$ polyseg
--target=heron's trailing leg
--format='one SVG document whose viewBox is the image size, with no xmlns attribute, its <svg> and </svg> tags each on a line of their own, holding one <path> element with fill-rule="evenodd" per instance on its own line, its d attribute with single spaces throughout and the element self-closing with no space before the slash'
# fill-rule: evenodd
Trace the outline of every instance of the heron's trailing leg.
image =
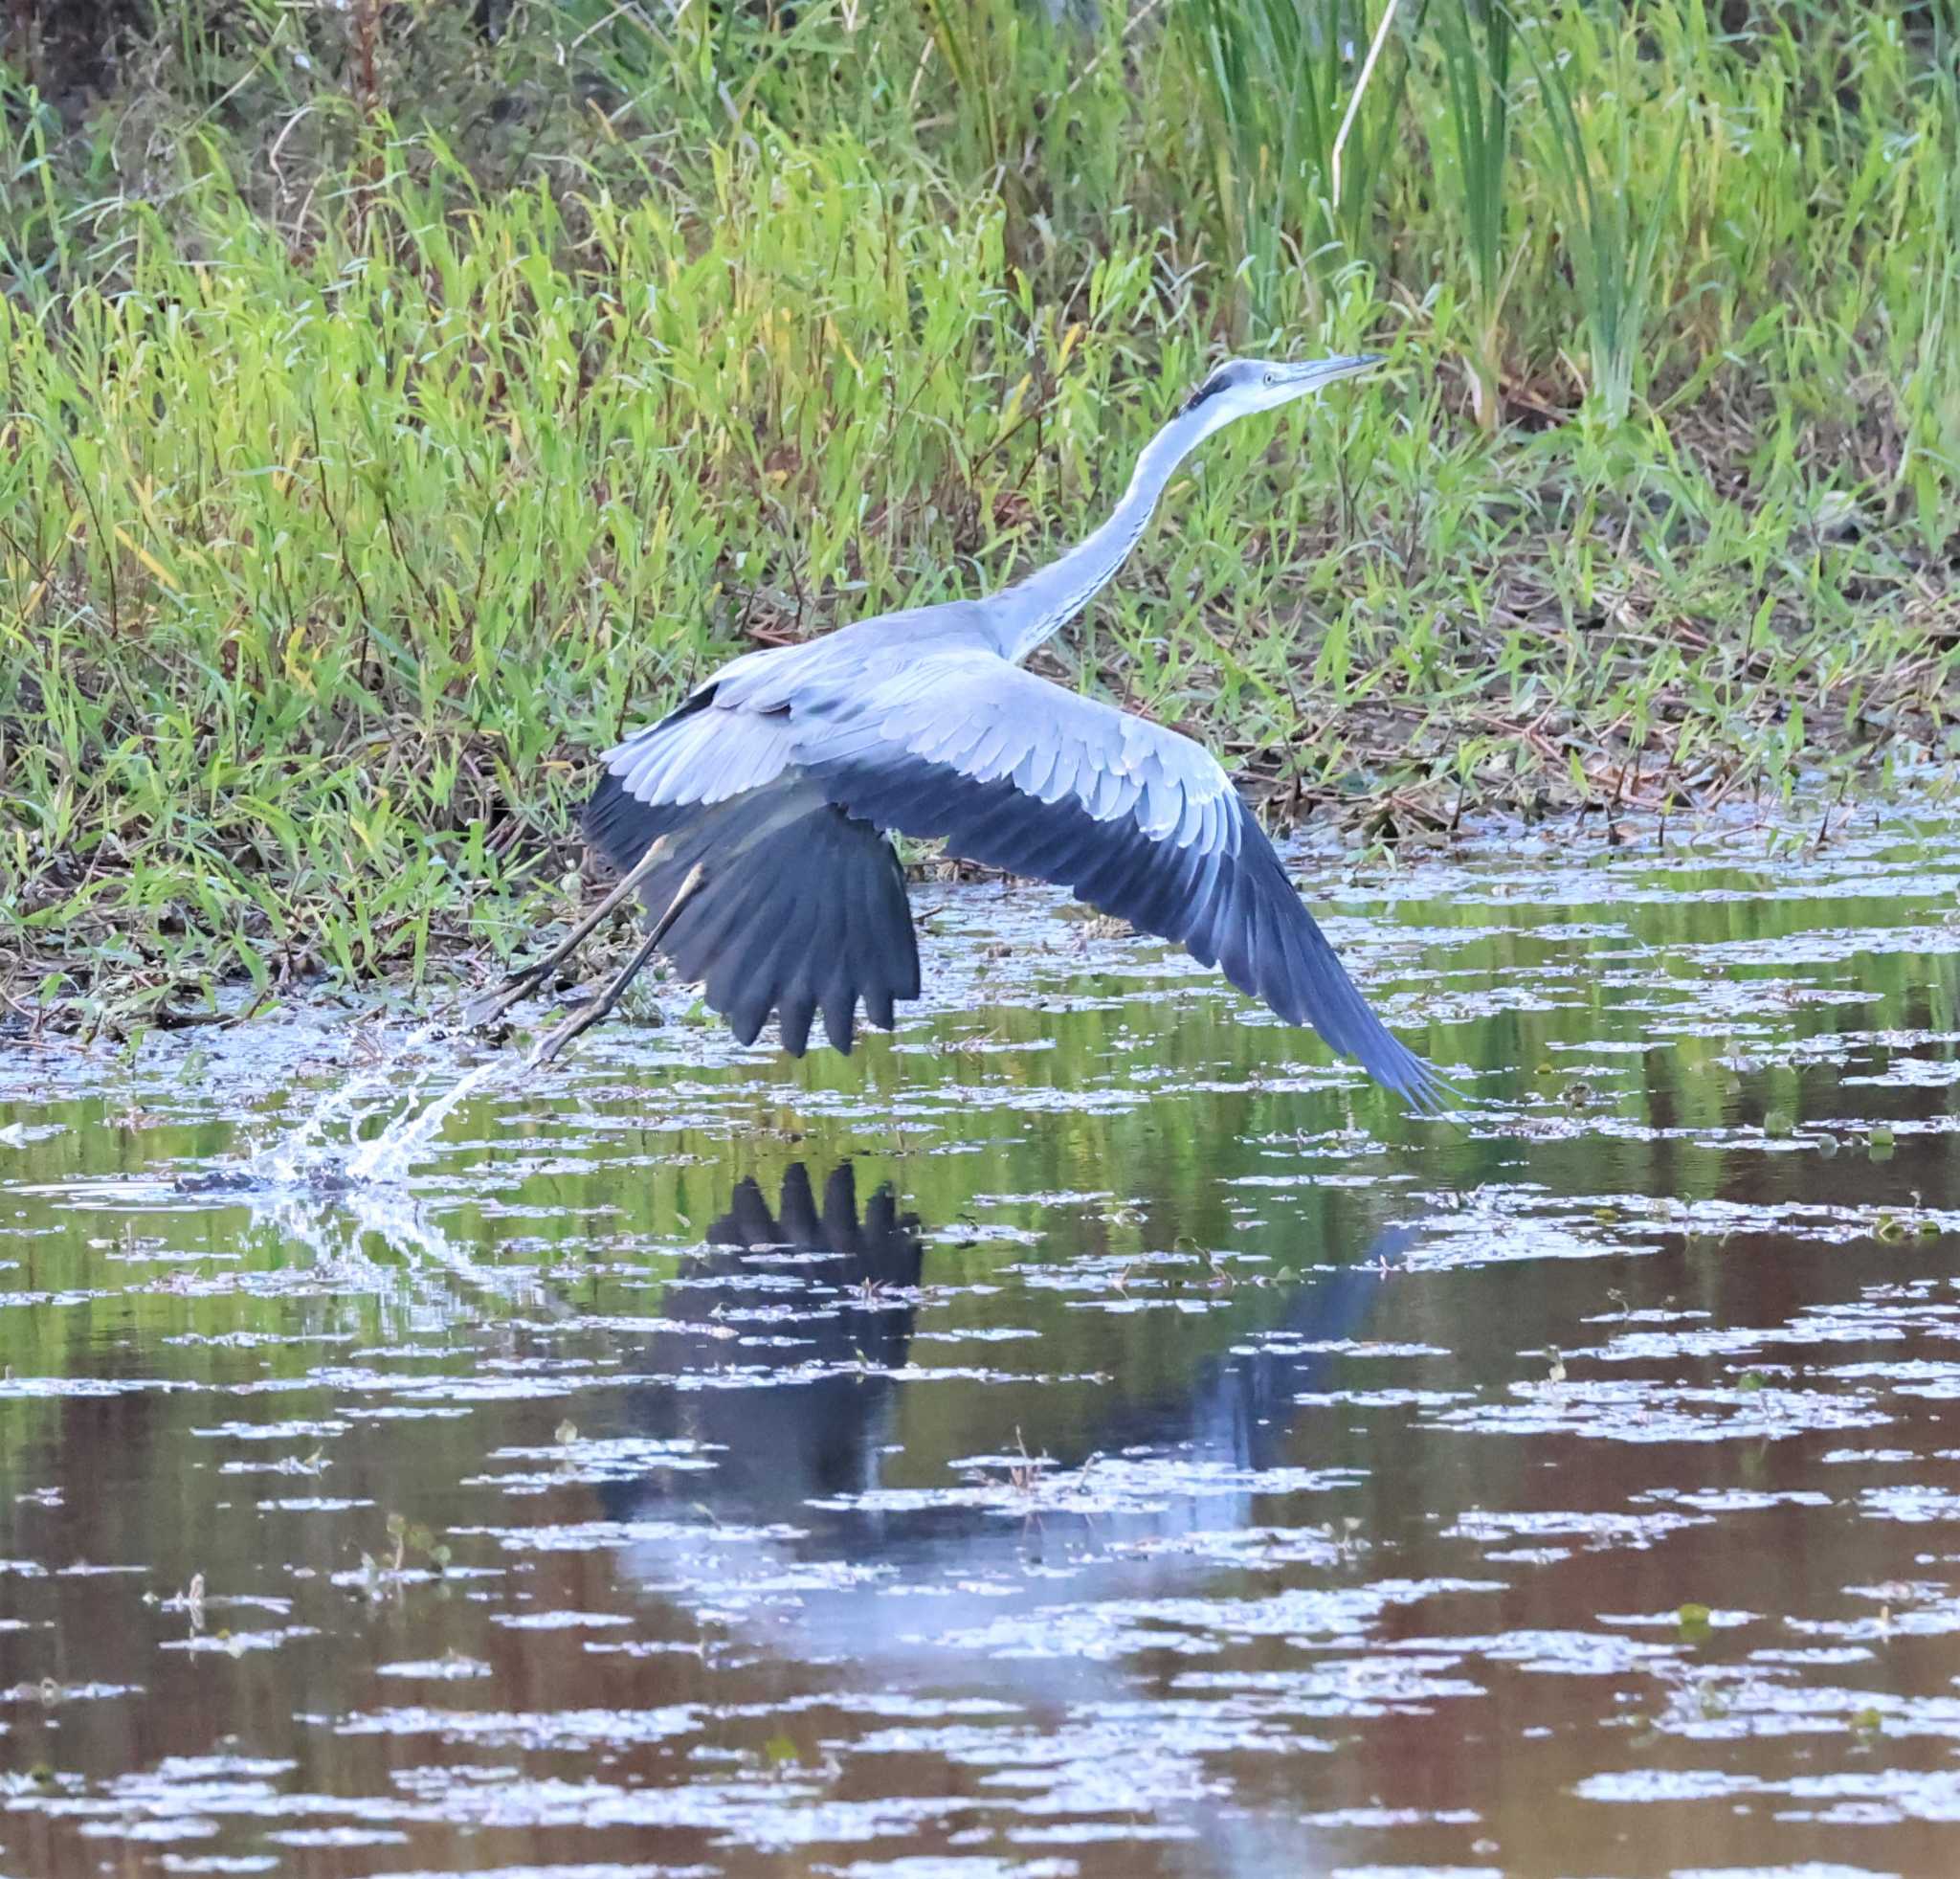
<svg viewBox="0 0 1960 1879">
<path fill-rule="evenodd" d="M 648 962 L 680 913 L 701 890 L 707 877 L 702 864 L 694 864 L 667 906 L 625 966 L 607 984 L 592 1001 L 579 1009 L 542 1040 L 525 1062 L 527 1070 L 548 1063 L 569 1042 L 613 1011 L 628 986 Z M 653 849 L 633 873 L 636 876 L 653 858 Z"/>
<path fill-rule="evenodd" d="M 613 910 L 626 900 L 663 858 L 666 839 L 663 836 L 651 842 L 637 862 L 623 876 L 594 910 L 575 926 L 568 935 L 545 959 L 508 973 L 501 985 L 469 1004 L 464 1011 L 464 1025 L 479 1029 L 494 1021 L 514 1004 L 542 985 Z M 670 922 L 677 908 L 671 906 L 664 919 Z"/>
</svg>

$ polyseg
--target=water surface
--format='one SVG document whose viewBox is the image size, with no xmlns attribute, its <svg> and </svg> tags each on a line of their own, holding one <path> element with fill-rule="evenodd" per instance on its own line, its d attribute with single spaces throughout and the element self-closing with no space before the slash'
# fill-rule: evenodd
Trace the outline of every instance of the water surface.
<svg viewBox="0 0 1960 1879">
<path fill-rule="evenodd" d="M 1688 842 L 1511 841 L 1356 881 L 1316 861 L 1301 873 L 1384 1014 L 1466 1092 L 1455 1119 L 1419 1121 L 1183 958 L 1087 923 L 1042 890 L 925 887 L 927 1007 L 848 1061 L 740 1050 L 664 993 L 665 1024 L 615 1024 L 536 1083 L 487 1075 L 401 1178 L 333 1193 L 227 1177 L 315 1116 L 318 1166 L 494 1053 L 405 1040 L 411 1018 L 321 1000 L 268 1024 L 148 1039 L 132 1052 L 0 1046 L 0 1863 L 5 1872 L 1004 1875 L 1463 1872 L 1953 1871 L 1960 1827 L 1960 931 L 1955 822 L 1929 805 L 1830 833 L 1736 827 Z"/>
</svg>

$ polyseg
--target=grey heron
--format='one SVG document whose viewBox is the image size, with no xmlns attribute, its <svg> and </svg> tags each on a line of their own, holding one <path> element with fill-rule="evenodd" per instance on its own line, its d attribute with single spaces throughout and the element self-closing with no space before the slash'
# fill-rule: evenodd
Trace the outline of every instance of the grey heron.
<svg viewBox="0 0 1960 1879">
<path fill-rule="evenodd" d="M 1441 1087 L 1433 1068 L 1382 1027 L 1296 892 L 1267 837 L 1213 755 L 1183 735 L 1026 672 L 1020 664 L 1111 580 L 1138 542 L 1175 469 L 1199 443 L 1227 424 L 1374 368 L 1379 354 L 1294 363 L 1235 359 L 1212 372 L 1143 450 L 1125 492 L 1106 521 L 1057 560 L 994 594 L 890 613 L 798 644 L 746 653 L 721 666 L 669 714 L 612 748 L 584 820 L 589 842 L 617 869 L 632 869 L 650 910 L 666 911 L 640 956 L 657 945 L 747 1044 L 775 1012 L 784 1048 L 800 1057 L 819 1011 L 831 1044 L 850 1051 L 859 1001 L 871 1024 L 891 1029 L 896 1001 L 920 996 L 920 958 L 894 836 L 942 840 L 950 856 L 1066 885 L 1081 902 L 1185 948 L 1292 1024 L 1303 1024 L 1408 1101 L 1434 1107 Z"/>
</svg>

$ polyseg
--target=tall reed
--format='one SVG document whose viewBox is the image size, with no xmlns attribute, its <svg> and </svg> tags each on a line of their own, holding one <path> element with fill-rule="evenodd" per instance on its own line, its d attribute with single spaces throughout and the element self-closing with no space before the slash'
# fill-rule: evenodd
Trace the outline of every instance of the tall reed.
<svg viewBox="0 0 1960 1879">
<path fill-rule="evenodd" d="M 1474 412 L 1483 431 L 1493 432 L 1500 418 L 1503 306 L 1523 247 L 1507 257 L 1505 235 L 1505 186 L 1511 136 L 1510 70 L 1512 21 L 1503 0 L 1439 0 L 1435 11 L 1446 85 L 1449 163 L 1437 179 L 1455 184 L 1454 206 L 1460 218 L 1462 250 L 1472 286 L 1475 330 L 1466 360 Z"/>
<path fill-rule="evenodd" d="M 1589 396 L 1609 427 L 1625 422 L 1643 370 L 1657 282 L 1657 257 L 1687 129 L 1690 100 L 1680 83 L 1656 84 L 1637 56 L 1638 21 L 1630 18 L 1610 23 L 1569 8 L 1558 39 L 1548 25 L 1524 34 L 1523 42 L 1544 102 L 1535 123 L 1534 153 L 1552 185 L 1559 213 L 1558 229 L 1588 340 Z M 1658 176 L 1644 172 L 1637 161 L 1638 134 L 1656 117 L 1672 125 L 1668 153 Z M 1575 65 L 1587 76 L 1585 89 L 1576 89 L 1570 75 Z"/>
<path fill-rule="evenodd" d="M 1310 279 L 1325 278 L 1351 259 L 1379 259 L 1375 227 L 1384 176 L 1398 131 L 1409 63 L 1396 0 L 1185 0 L 1171 17 L 1196 98 L 1211 217 L 1227 261 L 1237 271 L 1252 324 L 1270 324 L 1282 301 L 1278 284 L 1286 271 L 1304 267 Z M 1391 29 L 1371 71 L 1367 56 L 1385 22 Z M 1407 11 L 1419 20 L 1421 2 Z"/>
</svg>

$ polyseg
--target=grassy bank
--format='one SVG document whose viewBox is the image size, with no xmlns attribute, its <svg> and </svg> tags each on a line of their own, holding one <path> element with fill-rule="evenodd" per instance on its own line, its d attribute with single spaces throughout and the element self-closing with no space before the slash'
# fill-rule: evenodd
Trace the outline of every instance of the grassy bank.
<svg viewBox="0 0 1960 1879">
<path fill-rule="evenodd" d="M 1112 594 L 1058 652 L 1068 676 L 1216 742 L 1284 817 L 1341 816 L 1364 841 L 1446 831 L 1464 813 L 1700 806 L 1950 753 L 1960 639 L 1960 70 L 1942 8 L 1564 8 L 1515 22 L 1447 0 L 1366 18 L 1309 0 L 1195 0 L 1084 25 L 1005 1 L 665 11 L 520 4 L 494 46 L 438 0 L 319 12 L 242 1 L 174 8 L 162 33 L 125 42 L 94 101 L 12 86 L 0 255 L 0 973 L 18 1018 L 121 1027 L 197 1003 L 214 981 L 424 971 L 441 953 L 505 951 L 555 904 L 592 750 L 733 651 L 1001 582 L 1081 531 L 1123 484 L 1132 454 L 1217 350 L 1384 349 L 1383 376 L 1213 441 Z"/>
</svg>

